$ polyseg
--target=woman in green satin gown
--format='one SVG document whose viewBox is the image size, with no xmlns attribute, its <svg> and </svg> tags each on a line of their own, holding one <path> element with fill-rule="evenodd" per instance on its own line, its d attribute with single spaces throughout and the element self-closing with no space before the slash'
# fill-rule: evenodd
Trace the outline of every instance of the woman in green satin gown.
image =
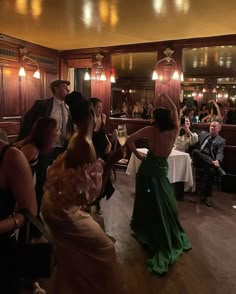
<svg viewBox="0 0 236 294">
<path fill-rule="evenodd" d="M 156 108 L 153 112 L 153 124 L 138 131 L 130 136 L 126 142 L 131 151 L 142 161 L 136 176 L 136 194 L 131 222 L 131 227 L 137 240 L 147 248 L 152 253 L 152 258 L 147 261 L 147 266 L 150 271 L 159 274 L 165 274 L 168 270 L 168 266 L 174 263 L 179 258 L 183 251 L 191 249 L 191 245 L 179 221 L 177 207 L 173 189 L 167 177 L 168 171 L 168 157 L 173 147 L 176 138 L 179 132 L 179 126 L 177 108 L 170 98 L 163 94 L 158 97 L 158 102 L 161 107 Z M 149 151 L 146 157 L 143 157 L 137 150 L 135 146 L 135 141 L 144 137 L 148 141 Z"/>
</svg>

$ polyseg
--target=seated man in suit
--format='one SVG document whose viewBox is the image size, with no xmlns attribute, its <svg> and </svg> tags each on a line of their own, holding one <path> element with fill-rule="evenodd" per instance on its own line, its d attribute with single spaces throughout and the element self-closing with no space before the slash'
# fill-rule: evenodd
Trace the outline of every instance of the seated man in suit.
<svg viewBox="0 0 236 294">
<path fill-rule="evenodd" d="M 213 121 L 210 125 L 209 132 L 210 133 L 203 131 L 198 135 L 200 148 L 192 151 L 193 164 L 197 167 L 204 168 L 204 173 L 206 177 L 204 184 L 204 189 L 203 194 L 201 198 L 208 207 L 212 206 L 212 188 L 215 174 L 224 175 L 225 173 L 220 165 L 223 160 L 223 153 L 224 149 L 225 141 L 219 134 L 221 129 L 221 125 L 218 121 Z"/>
</svg>

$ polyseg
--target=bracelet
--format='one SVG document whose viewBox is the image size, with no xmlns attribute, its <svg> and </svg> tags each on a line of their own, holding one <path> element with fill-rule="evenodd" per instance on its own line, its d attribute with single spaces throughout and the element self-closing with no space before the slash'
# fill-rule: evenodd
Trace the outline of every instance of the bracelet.
<svg viewBox="0 0 236 294">
<path fill-rule="evenodd" d="M 18 219 L 15 217 L 15 213 L 13 213 L 12 217 L 14 221 L 15 226 L 15 230 L 19 229 L 20 228 L 20 224 Z"/>
</svg>

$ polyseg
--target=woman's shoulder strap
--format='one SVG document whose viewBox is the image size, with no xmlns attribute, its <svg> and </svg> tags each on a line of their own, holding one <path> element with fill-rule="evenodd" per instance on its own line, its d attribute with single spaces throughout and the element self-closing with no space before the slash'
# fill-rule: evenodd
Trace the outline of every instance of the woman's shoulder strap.
<svg viewBox="0 0 236 294">
<path fill-rule="evenodd" d="M 8 148 L 12 146 L 9 144 L 7 145 L 5 145 L 2 149 L 0 153 L 0 163 L 1 163 Z"/>
</svg>

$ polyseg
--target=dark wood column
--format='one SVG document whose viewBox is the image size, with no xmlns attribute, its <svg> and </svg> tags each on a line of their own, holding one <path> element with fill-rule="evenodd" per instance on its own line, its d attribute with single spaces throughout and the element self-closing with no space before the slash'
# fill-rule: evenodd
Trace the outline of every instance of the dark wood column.
<svg viewBox="0 0 236 294">
<path fill-rule="evenodd" d="M 103 63 L 105 74 L 107 79 L 108 80 L 104 81 L 91 80 L 91 95 L 92 97 L 96 97 L 102 100 L 103 104 L 103 111 L 108 117 L 110 113 L 110 107 L 111 87 L 110 78 L 111 60 L 111 56 L 109 55 L 104 55 Z M 92 77 L 95 73 L 96 69 L 96 64 L 92 65 Z M 94 63 L 98 60 L 93 60 Z"/>
<path fill-rule="evenodd" d="M 158 71 L 159 78 L 156 82 L 155 89 L 155 106 L 158 106 L 158 96 L 163 93 L 167 95 L 177 104 L 179 103 L 181 89 L 180 88 L 180 80 L 173 80 L 172 77 L 174 70 L 177 69 L 180 75 L 182 71 L 182 49 L 171 48 L 171 50 L 174 50 L 172 57 L 175 61 L 176 65 L 172 62 L 170 62 L 170 65 L 165 61 L 159 63 L 156 68 Z M 159 61 L 167 56 L 164 53 L 165 47 L 163 50 L 159 50 L 158 53 L 158 61 Z"/>
</svg>

